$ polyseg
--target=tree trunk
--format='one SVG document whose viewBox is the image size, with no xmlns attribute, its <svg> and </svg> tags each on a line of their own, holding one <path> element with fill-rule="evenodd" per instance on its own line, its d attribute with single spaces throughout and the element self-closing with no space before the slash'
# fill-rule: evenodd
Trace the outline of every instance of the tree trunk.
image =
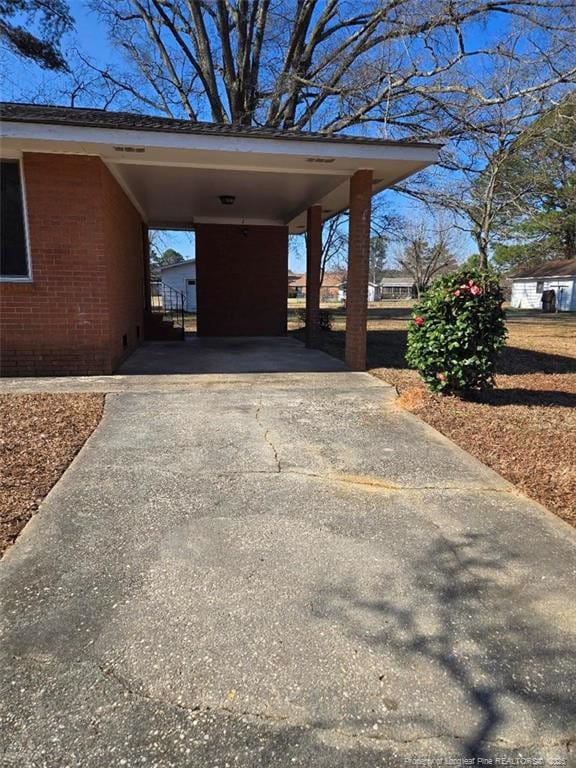
<svg viewBox="0 0 576 768">
<path fill-rule="evenodd" d="M 488 268 L 488 237 L 485 231 L 480 230 L 475 233 L 475 238 L 478 249 L 478 268 L 484 270 Z"/>
</svg>

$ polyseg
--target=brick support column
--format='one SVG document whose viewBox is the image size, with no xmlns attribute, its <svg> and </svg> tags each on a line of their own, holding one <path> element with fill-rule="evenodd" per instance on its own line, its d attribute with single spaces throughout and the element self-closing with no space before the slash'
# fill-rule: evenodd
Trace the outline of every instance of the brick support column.
<svg viewBox="0 0 576 768">
<path fill-rule="evenodd" d="M 307 247 L 306 274 L 306 346 L 310 348 L 316 347 L 319 343 L 320 329 L 320 283 L 322 240 L 322 206 L 316 205 L 309 208 L 307 212 L 307 230 L 306 243 Z"/>
<path fill-rule="evenodd" d="M 367 304 L 368 294 L 370 227 L 372 184 L 373 174 L 371 170 L 359 170 L 350 179 L 348 268 L 346 297 L 346 324 L 345 359 L 348 366 L 355 371 L 365 370 L 366 365 Z"/>
</svg>

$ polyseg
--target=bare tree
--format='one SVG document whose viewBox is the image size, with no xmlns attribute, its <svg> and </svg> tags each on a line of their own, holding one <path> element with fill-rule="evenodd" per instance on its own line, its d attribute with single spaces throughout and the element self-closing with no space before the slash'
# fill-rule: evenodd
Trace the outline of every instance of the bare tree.
<svg viewBox="0 0 576 768">
<path fill-rule="evenodd" d="M 440 273 L 451 271 L 458 266 L 452 251 L 454 237 L 450 227 L 441 221 L 435 223 L 431 229 L 423 220 L 407 225 L 402 236 L 403 249 L 397 260 L 399 267 L 413 278 L 418 296 L 428 288 L 434 278 Z"/>
<path fill-rule="evenodd" d="M 361 4 L 350 0 L 119 0 L 99 0 L 93 5 L 109 26 L 113 40 L 126 52 L 126 70 L 94 64 L 105 81 L 121 88 L 125 97 L 140 108 L 170 115 L 223 122 L 336 132 L 355 126 L 377 125 L 382 136 L 453 136 L 470 128 L 454 119 L 462 109 L 477 122 L 489 123 L 494 107 L 527 94 L 551 89 L 574 79 L 576 68 L 572 53 L 573 37 L 576 27 L 576 7 L 572 0 L 467 0 L 457 3 L 452 0 L 364 0 Z M 497 93 L 473 74 L 503 61 L 520 63 L 528 60 L 534 77 L 518 91 Z M 522 25 L 523 49 L 514 46 L 513 30 Z"/>
<path fill-rule="evenodd" d="M 489 255 L 492 225 L 500 207 L 495 193 L 497 175 L 518 132 L 576 82 L 576 65 L 573 42 L 576 36 L 576 3 L 572 0 L 411 0 L 341 0 L 90 0 L 125 59 L 108 64 L 79 55 L 74 60 L 68 91 L 72 104 L 95 103 L 185 118 L 299 130 L 318 130 L 332 134 L 352 129 L 387 138 L 451 139 L 442 161 L 445 176 L 424 188 L 414 179 L 399 189 L 455 212 L 455 225 L 469 230 L 476 239 L 483 263 Z M 494 180 L 474 186 L 481 173 L 486 181 L 493 172 Z"/>
<path fill-rule="evenodd" d="M 321 285 L 327 270 L 332 269 L 346 273 L 346 256 L 348 240 L 347 226 L 345 224 L 347 217 L 344 213 L 333 217 L 324 223 L 322 235 L 322 246 L 320 280 Z"/>
<path fill-rule="evenodd" d="M 398 189 L 423 201 L 433 210 L 451 211 L 454 216 L 454 226 L 470 234 L 476 242 L 480 267 L 486 267 L 493 242 L 495 225 L 502 217 L 511 213 L 520 213 L 525 205 L 525 199 L 534 185 L 535 167 L 532 174 L 528 168 L 522 180 L 516 177 L 514 185 L 510 183 L 509 170 L 519 149 L 519 137 L 544 113 L 567 96 L 565 85 L 552 92 L 544 88 L 534 88 L 533 62 L 514 55 L 509 58 L 496 59 L 489 72 L 484 75 L 487 89 L 501 97 L 501 101 L 491 106 L 486 115 L 478 114 L 467 101 L 449 108 L 454 123 L 460 126 L 460 133 L 451 144 L 443 150 L 438 168 L 431 174 L 425 174 Z M 509 49 L 518 53 L 523 48 L 526 30 L 520 27 L 509 40 Z"/>
<path fill-rule="evenodd" d="M 487 268 L 495 222 L 512 207 L 519 208 L 522 204 L 523 197 L 530 187 L 531 180 L 527 174 L 521 189 L 506 183 L 504 172 L 513 157 L 515 142 L 518 136 L 518 126 L 505 119 L 489 136 L 477 135 L 474 150 L 467 158 L 455 158 L 450 161 L 444 161 L 445 166 L 459 171 L 457 178 L 450 174 L 439 180 L 437 175 L 431 185 L 425 178 L 403 188 L 404 192 L 427 203 L 432 210 L 449 211 L 454 215 L 452 226 L 473 236 L 478 252 L 478 267 Z"/>
<path fill-rule="evenodd" d="M 327 271 L 337 271 L 342 273 L 345 279 L 347 271 L 348 245 L 348 212 L 343 212 L 323 222 L 320 281 L 322 282 Z M 372 204 L 371 230 L 370 276 L 373 280 L 383 269 L 387 254 L 387 245 L 391 235 L 400 229 L 401 220 L 399 216 L 392 211 L 389 204 L 385 204 L 383 200 L 376 198 Z M 294 250 L 302 248 L 303 235 L 292 236 Z"/>
</svg>

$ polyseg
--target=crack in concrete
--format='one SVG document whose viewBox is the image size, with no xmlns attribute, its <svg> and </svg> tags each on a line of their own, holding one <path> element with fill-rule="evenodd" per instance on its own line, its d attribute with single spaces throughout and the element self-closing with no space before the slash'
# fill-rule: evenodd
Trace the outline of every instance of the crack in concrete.
<svg viewBox="0 0 576 768">
<path fill-rule="evenodd" d="M 386 743 L 407 745 L 419 742 L 435 741 L 443 739 L 462 741 L 469 737 L 465 735 L 449 733 L 426 734 L 409 738 L 396 738 L 392 735 L 373 732 L 362 733 L 333 726 L 328 723 L 300 720 L 281 715 L 275 715 L 258 711 L 236 709 L 223 705 L 214 706 L 198 704 L 189 705 L 159 696 L 155 696 L 144 690 L 135 690 L 127 680 L 114 669 L 97 662 L 96 666 L 104 676 L 114 680 L 119 687 L 131 696 L 194 714 L 201 713 L 220 713 L 237 718 L 247 717 L 275 725 L 285 725 L 295 728 L 320 732 L 332 737 L 343 738 L 353 742 L 378 743 L 382 745 Z M 501 737 L 485 742 L 484 747 L 494 747 L 499 746 L 514 749 L 547 748 L 563 748 L 568 752 L 574 742 L 573 736 L 554 741 L 517 743 Z"/>
<path fill-rule="evenodd" d="M 404 486 L 381 478 L 368 476 L 340 474 L 324 474 L 282 466 L 277 449 L 270 441 L 265 440 L 272 448 L 277 459 L 278 470 L 237 470 L 212 473 L 205 473 L 206 476 L 219 477 L 232 477 L 250 475 L 274 475 L 278 474 L 300 476 L 323 481 L 343 484 L 384 491 L 396 491 L 405 493 L 423 491 L 448 491 L 490 493 L 517 495 L 515 488 L 506 488 L 487 486 L 466 486 L 461 484 L 440 486 L 434 485 Z"/>
<path fill-rule="evenodd" d="M 263 425 L 260 418 L 260 413 L 263 406 L 263 402 L 262 397 L 259 403 L 256 408 L 255 414 L 255 418 L 259 425 L 263 428 L 264 432 L 263 437 L 265 442 L 271 449 L 273 453 L 276 466 L 276 473 L 282 472 L 282 469 L 278 451 L 272 440 L 269 437 L 270 430 Z"/>
</svg>

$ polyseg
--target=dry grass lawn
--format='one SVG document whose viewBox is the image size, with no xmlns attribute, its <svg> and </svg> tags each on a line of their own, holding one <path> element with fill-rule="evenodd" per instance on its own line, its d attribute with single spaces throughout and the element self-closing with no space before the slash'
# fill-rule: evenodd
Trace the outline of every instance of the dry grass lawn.
<svg viewBox="0 0 576 768">
<path fill-rule="evenodd" d="M 428 394 L 416 372 L 408 369 L 404 359 L 408 310 L 400 308 L 370 310 L 368 342 L 368 362 L 371 373 L 395 385 L 400 395 L 398 404 L 417 415 L 513 483 L 521 490 L 576 527 L 576 317 L 559 315 L 530 317 L 523 313 L 509 313 L 508 342 L 500 360 L 496 390 L 475 401 L 464 401 L 455 397 L 441 397 Z M 338 357 L 343 357 L 345 319 L 342 313 L 336 313 L 332 332 L 324 333 L 323 348 Z"/>
<path fill-rule="evenodd" d="M 52 394 L 24 395 L 9 394 L 0 396 L 0 476 L 2 480 L 0 491 L 0 556 L 14 540 L 36 510 L 42 500 L 57 481 L 101 419 L 104 399 L 102 394 Z"/>
</svg>

